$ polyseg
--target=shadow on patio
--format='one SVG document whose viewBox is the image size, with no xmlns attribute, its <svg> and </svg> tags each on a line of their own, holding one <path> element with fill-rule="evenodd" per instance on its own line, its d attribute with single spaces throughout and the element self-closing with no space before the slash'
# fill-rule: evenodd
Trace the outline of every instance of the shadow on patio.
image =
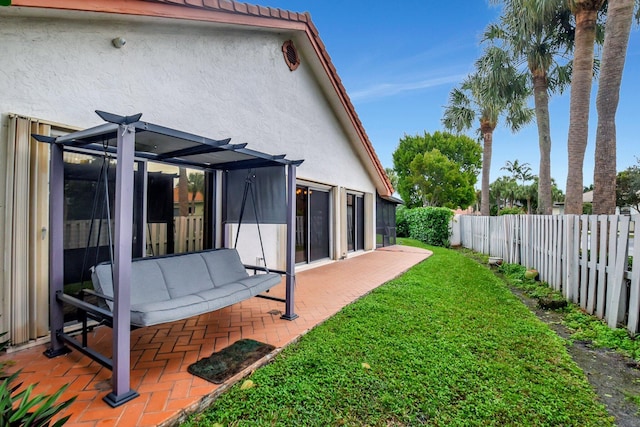
<svg viewBox="0 0 640 427">
<path fill-rule="evenodd" d="M 271 344 L 281 349 L 350 303 L 397 276 L 429 256 L 430 252 L 422 249 L 402 246 L 392 246 L 298 273 L 296 277 L 295 312 L 300 316 L 293 321 L 281 320 L 280 315 L 284 308 L 282 303 L 259 298 L 254 298 L 217 311 L 180 321 L 134 330 L 131 334 L 131 387 L 141 395 L 128 403 L 112 409 L 101 398 L 111 390 L 111 372 L 77 351 L 49 360 L 42 353 L 47 347 L 43 345 L 1 356 L 16 362 L 11 371 L 23 369 L 19 380 L 27 384 L 39 382 L 38 393 L 52 393 L 64 384 L 71 384 L 63 398 L 78 395 L 77 399 L 65 414 L 72 414 L 67 426 L 138 426 L 173 425 L 183 417 L 204 407 L 222 391 L 256 367 L 251 367 L 225 383 L 220 385 L 210 383 L 187 372 L 187 367 L 194 362 L 224 348 L 242 338 L 250 338 Z M 109 354 L 111 346 L 111 328 L 99 327 L 90 334 L 90 343 L 99 350 Z M 284 284 L 272 288 L 271 295 L 284 296 Z"/>
</svg>

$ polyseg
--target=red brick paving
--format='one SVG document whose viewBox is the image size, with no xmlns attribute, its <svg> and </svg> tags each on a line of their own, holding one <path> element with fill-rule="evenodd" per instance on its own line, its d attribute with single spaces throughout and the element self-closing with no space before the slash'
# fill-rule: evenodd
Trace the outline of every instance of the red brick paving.
<svg viewBox="0 0 640 427">
<path fill-rule="evenodd" d="M 283 303 L 259 298 L 254 298 L 220 310 L 184 320 L 131 331 L 131 387 L 139 393 L 139 397 L 117 408 L 111 408 L 102 399 L 111 389 L 110 382 L 111 372 L 77 351 L 50 360 L 42 354 L 47 347 L 43 345 L 1 356 L 0 360 L 12 360 L 16 362 L 11 371 L 22 369 L 19 380 L 27 384 L 41 382 L 35 391 L 41 393 L 51 393 L 64 384 L 71 384 L 62 398 L 78 395 L 77 399 L 63 415 L 72 414 L 67 426 L 75 427 L 172 425 L 189 413 L 198 410 L 208 402 L 215 393 L 229 384 L 216 385 L 189 374 L 186 369 L 190 364 L 243 338 L 252 338 L 280 347 L 284 347 L 312 328 L 337 312 L 343 307 L 397 276 L 430 255 L 430 251 L 400 246 L 392 246 L 301 272 L 296 273 L 295 310 L 299 317 L 293 321 L 282 320 L 274 311 L 284 311 Z M 101 327 L 90 333 L 90 344 L 109 356 L 112 329 Z M 271 290 L 270 295 L 283 297 L 285 291 L 283 283 Z M 245 374 L 238 374 L 227 383 L 239 380 Z"/>
</svg>

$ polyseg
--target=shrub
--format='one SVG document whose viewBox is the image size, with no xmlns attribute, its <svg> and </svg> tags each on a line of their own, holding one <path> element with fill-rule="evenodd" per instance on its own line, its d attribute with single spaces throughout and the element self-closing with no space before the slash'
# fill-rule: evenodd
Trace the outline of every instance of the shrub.
<svg viewBox="0 0 640 427">
<path fill-rule="evenodd" d="M 407 224 L 409 237 L 423 242 L 427 244 L 436 246 L 449 247 L 449 238 L 451 234 L 450 222 L 453 217 L 453 211 L 447 208 L 429 207 L 417 208 L 407 210 L 405 216 Z"/>
<path fill-rule="evenodd" d="M 404 205 L 400 205 L 396 210 L 396 237 L 409 237 L 409 231 L 407 219 L 407 215 L 409 211 Z"/>
<path fill-rule="evenodd" d="M 521 209 L 522 208 L 517 207 L 509 207 L 501 209 L 498 213 L 498 215 L 517 215 L 526 213 Z"/>
<path fill-rule="evenodd" d="M 499 268 L 498 271 L 506 276 L 510 279 L 515 280 L 524 280 L 527 269 L 523 266 L 516 264 L 503 263 Z"/>
</svg>

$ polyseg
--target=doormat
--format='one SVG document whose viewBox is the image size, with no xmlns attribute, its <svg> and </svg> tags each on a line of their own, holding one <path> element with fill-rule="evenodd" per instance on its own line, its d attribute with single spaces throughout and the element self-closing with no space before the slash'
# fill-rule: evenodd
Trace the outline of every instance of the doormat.
<svg viewBox="0 0 640 427">
<path fill-rule="evenodd" d="M 268 354 L 276 348 L 274 346 L 249 339 L 242 339 L 218 352 L 214 352 L 211 356 L 201 359 L 188 367 L 188 371 L 192 374 L 214 383 L 220 384 Z"/>
</svg>

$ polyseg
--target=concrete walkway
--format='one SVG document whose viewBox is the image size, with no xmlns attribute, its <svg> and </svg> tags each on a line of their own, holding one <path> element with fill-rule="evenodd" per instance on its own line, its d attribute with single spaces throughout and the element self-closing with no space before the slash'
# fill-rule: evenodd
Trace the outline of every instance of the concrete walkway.
<svg viewBox="0 0 640 427">
<path fill-rule="evenodd" d="M 189 414 L 203 409 L 222 391 L 257 367 L 260 362 L 221 385 L 212 384 L 187 372 L 187 366 L 224 348 L 242 338 L 250 338 L 274 345 L 280 349 L 295 341 L 302 335 L 346 306 L 430 256 L 431 252 L 417 248 L 401 246 L 392 246 L 297 273 L 296 278 L 295 310 L 299 317 L 293 321 L 281 320 L 280 315 L 284 308 L 282 303 L 258 298 L 254 298 L 221 310 L 180 321 L 134 330 L 131 334 L 131 386 L 141 396 L 117 408 L 110 408 L 102 399 L 111 389 L 111 372 L 79 352 L 75 352 L 50 360 L 42 354 L 46 347 L 40 346 L 1 356 L 0 360 L 12 360 L 16 362 L 8 371 L 22 370 L 19 380 L 27 384 L 39 382 L 36 392 L 51 394 L 64 384 L 71 384 L 64 397 L 79 396 L 65 414 L 72 414 L 67 426 L 80 427 L 109 426 L 140 426 L 173 425 Z M 90 333 L 89 344 L 106 354 L 110 354 L 112 334 L 109 328 L 101 327 Z M 280 284 L 269 293 L 274 296 L 284 296 L 284 285 Z"/>
</svg>

